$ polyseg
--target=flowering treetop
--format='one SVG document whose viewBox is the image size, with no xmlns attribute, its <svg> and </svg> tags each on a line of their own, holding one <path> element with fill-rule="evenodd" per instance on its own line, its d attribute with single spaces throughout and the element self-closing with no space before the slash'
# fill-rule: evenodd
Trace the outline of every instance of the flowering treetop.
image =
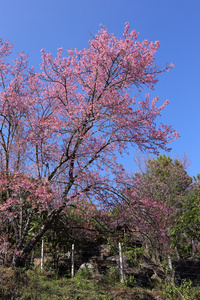
<svg viewBox="0 0 200 300">
<path fill-rule="evenodd" d="M 177 138 L 178 133 L 169 126 L 163 125 L 157 126 L 156 119 L 168 102 L 159 107 L 155 106 L 159 97 L 154 98 L 150 104 L 150 94 L 146 94 L 145 98 L 138 103 L 134 91 L 139 92 L 142 86 L 146 86 L 152 89 L 157 81 L 157 75 L 172 68 L 172 64 L 164 68 L 154 65 L 154 55 L 159 47 L 159 41 L 153 42 L 146 40 L 141 42 L 137 40 L 138 35 L 134 30 L 130 31 L 127 23 L 122 37 L 118 38 L 111 34 L 102 26 L 98 34 L 91 39 L 87 49 L 79 50 L 68 50 L 64 57 L 62 48 L 58 49 L 58 54 L 56 58 L 42 49 L 42 59 L 41 72 L 35 72 L 34 68 L 28 69 L 27 62 L 27 56 L 21 53 L 12 63 L 6 60 L 12 50 L 12 46 L 8 43 L 0 42 L 0 160 L 1 176 L 4 181 L 4 189 L 10 190 L 1 205 L 7 205 L 3 210 L 4 214 L 9 206 L 9 219 L 11 213 L 16 216 L 15 207 L 11 208 L 13 199 L 20 198 L 20 191 L 24 191 L 27 182 L 27 201 L 36 203 L 46 209 L 46 203 L 53 202 L 52 206 L 48 205 L 49 213 L 38 237 L 40 238 L 50 225 L 52 218 L 60 213 L 68 202 L 79 201 L 90 193 L 93 199 L 98 199 L 99 190 L 108 187 L 108 180 L 109 174 L 122 175 L 123 170 L 116 162 L 116 153 L 123 153 L 129 144 L 140 149 L 157 153 L 159 149 L 167 149 L 167 143 Z M 34 191 L 44 191 L 42 196 L 29 196 Z M 16 183 L 16 177 L 21 175 L 22 184 Z M 51 191 L 51 197 L 47 196 L 48 192 L 47 185 Z M 34 182 L 35 188 L 30 189 Z"/>
</svg>

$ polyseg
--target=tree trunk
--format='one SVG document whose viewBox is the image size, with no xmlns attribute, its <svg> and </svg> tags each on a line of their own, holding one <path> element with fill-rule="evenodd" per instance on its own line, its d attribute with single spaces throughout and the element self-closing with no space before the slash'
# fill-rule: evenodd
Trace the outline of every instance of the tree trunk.
<svg viewBox="0 0 200 300">
<path fill-rule="evenodd" d="M 72 244 L 71 259 L 71 276 L 73 279 L 74 275 L 74 244 Z"/>
<path fill-rule="evenodd" d="M 47 217 L 42 226 L 38 231 L 28 242 L 22 250 L 21 248 L 21 255 L 14 254 L 13 261 L 13 266 L 18 267 L 24 267 L 27 259 L 29 255 L 35 246 L 41 239 L 49 228 L 51 227 L 52 223 L 59 215 L 62 212 L 66 205 L 66 202 L 59 207 L 53 210 Z"/>
<path fill-rule="evenodd" d="M 122 246 L 120 241 L 119 243 L 119 255 L 120 269 L 121 282 L 124 283 L 125 279 L 124 268 L 123 261 Z"/>
<path fill-rule="evenodd" d="M 44 239 L 42 239 L 41 250 L 41 272 L 43 270 L 44 262 Z"/>
</svg>

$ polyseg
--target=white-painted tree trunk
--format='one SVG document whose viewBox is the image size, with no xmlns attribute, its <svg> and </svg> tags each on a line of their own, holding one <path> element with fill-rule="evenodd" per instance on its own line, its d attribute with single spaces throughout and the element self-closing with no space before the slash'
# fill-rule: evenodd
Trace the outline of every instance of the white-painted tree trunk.
<svg viewBox="0 0 200 300">
<path fill-rule="evenodd" d="M 172 270 L 172 264 L 171 257 L 172 256 L 168 255 L 168 266 L 170 270 L 171 272 Z"/>
<path fill-rule="evenodd" d="M 74 244 L 72 244 L 71 260 L 71 276 L 73 279 L 74 275 Z"/>
<path fill-rule="evenodd" d="M 172 265 L 171 257 L 172 256 L 168 255 L 168 266 L 170 270 L 171 274 L 171 277 L 172 285 L 176 285 L 175 284 L 174 281 L 175 283 L 174 278 L 174 273 Z"/>
<path fill-rule="evenodd" d="M 122 246 L 120 241 L 119 244 L 119 256 L 120 266 L 120 270 L 121 282 L 124 283 L 125 279 L 124 270 L 123 261 Z"/>
<path fill-rule="evenodd" d="M 192 245 L 192 257 L 194 257 L 195 253 L 195 246 L 193 238 L 191 241 Z"/>
<path fill-rule="evenodd" d="M 43 270 L 44 262 L 44 239 L 42 239 L 41 252 L 41 272 Z"/>
</svg>

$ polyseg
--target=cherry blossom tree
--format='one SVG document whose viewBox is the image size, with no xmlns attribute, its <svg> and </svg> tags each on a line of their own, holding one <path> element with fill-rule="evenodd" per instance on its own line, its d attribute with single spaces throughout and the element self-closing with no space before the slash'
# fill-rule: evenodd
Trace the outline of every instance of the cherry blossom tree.
<svg viewBox="0 0 200 300">
<path fill-rule="evenodd" d="M 1 206 L 1 252 L 11 251 L 14 255 L 14 265 L 23 265 L 31 251 L 49 228 L 57 216 L 68 206 L 84 206 L 87 201 L 91 201 L 109 206 L 112 202 L 112 192 L 109 201 L 98 196 L 102 190 L 109 189 L 110 183 L 115 184 L 115 176 L 119 177 L 125 171 L 117 162 L 117 156 L 127 151 L 129 145 L 155 153 L 160 149 L 167 149 L 167 143 L 177 138 L 178 134 L 169 126 L 161 124 L 157 126 L 157 118 L 169 101 L 157 108 L 158 96 L 150 102 L 150 94 L 146 94 L 143 100 L 137 101 L 137 95 L 141 92 L 143 87 L 153 88 L 157 81 L 157 75 L 172 68 L 172 64 L 162 68 L 154 64 L 154 55 L 159 47 L 159 42 L 138 41 L 138 34 L 126 24 L 122 38 L 118 38 L 111 34 L 102 26 L 98 34 L 89 41 L 88 49 L 79 50 L 68 50 L 64 57 L 62 48 L 58 49 L 58 54 L 56 58 L 42 49 L 42 59 L 41 72 L 37 72 L 32 68 L 28 68 L 26 55 L 21 52 L 13 62 L 10 57 L 12 46 L 7 42 L 0 43 L 0 128 Z M 34 235 L 29 238 L 29 233 L 33 214 L 40 214 L 44 209 L 48 213 L 41 226 Z M 11 240 L 8 236 L 7 227 L 13 235 Z"/>
</svg>

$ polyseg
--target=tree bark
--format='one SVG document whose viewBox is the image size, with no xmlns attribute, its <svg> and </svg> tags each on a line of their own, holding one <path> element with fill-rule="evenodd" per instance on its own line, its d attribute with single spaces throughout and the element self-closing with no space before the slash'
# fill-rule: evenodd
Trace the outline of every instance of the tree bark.
<svg viewBox="0 0 200 300">
<path fill-rule="evenodd" d="M 41 250 L 41 272 L 43 270 L 44 262 L 44 239 L 42 239 Z"/>
<path fill-rule="evenodd" d="M 38 231 L 28 242 L 22 250 L 20 255 L 15 254 L 13 258 L 13 266 L 18 267 L 24 267 L 27 259 L 29 255 L 35 246 L 41 239 L 49 228 L 50 228 L 52 223 L 59 215 L 62 212 L 66 205 L 66 202 L 59 207 L 53 210 L 47 217 L 42 226 Z"/>
<path fill-rule="evenodd" d="M 73 279 L 74 275 L 74 244 L 72 244 L 71 259 L 71 276 Z"/>
<path fill-rule="evenodd" d="M 123 260 L 122 247 L 121 242 L 119 242 L 119 255 L 120 269 L 121 282 L 124 283 L 125 279 L 124 270 Z"/>
</svg>

